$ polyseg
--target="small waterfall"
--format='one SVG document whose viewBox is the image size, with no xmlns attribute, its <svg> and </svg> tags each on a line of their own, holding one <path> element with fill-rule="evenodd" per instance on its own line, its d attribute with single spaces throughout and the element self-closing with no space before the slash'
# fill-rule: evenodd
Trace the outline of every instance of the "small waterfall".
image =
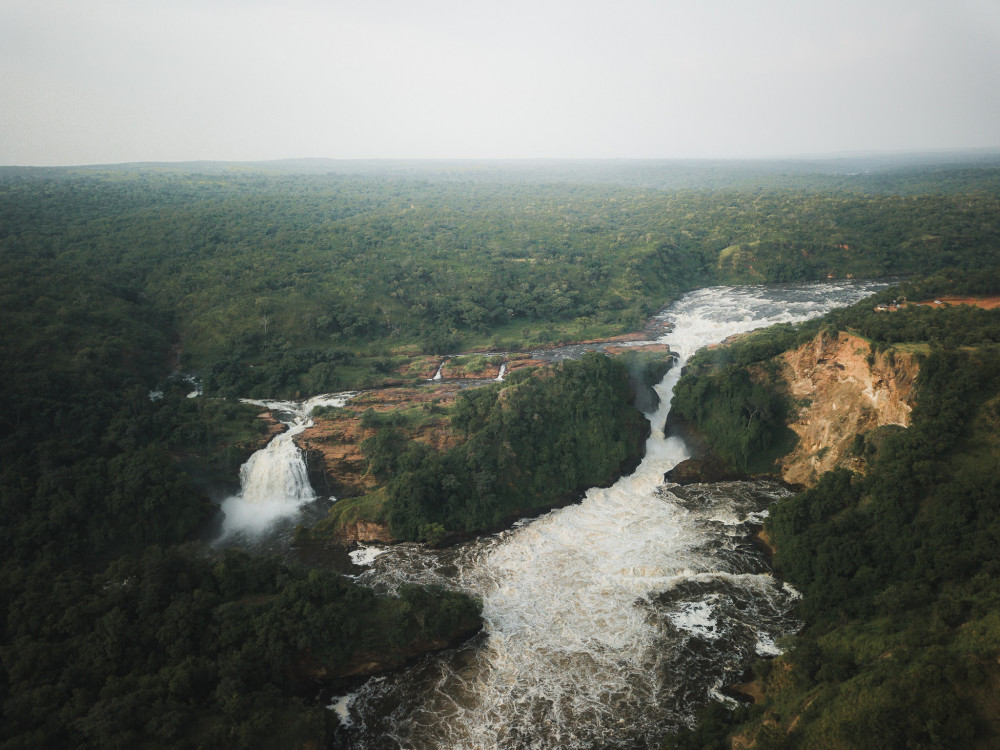
<svg viewBox="0 0 1000 750">
<path fill-rule="evenodd" d="M 247 503 L 258 505 L 274 500 L 297 506 L 316 497 L 309 483 L 303 455 L 293 441 L 294 436 L 302 432 L 311 423 L 297 418 L 291 429 L 277 436 L 263 449 L 255 453 L 240 469 L 241 497 Z"/>
<path fill-rule="evenodd" d="M 506 363 L 501 363 L 498 374 L 494 381 L 503 382 L 506 372 Z"/>
<path fill-rule="evenodd" d="M 442 380 L 442 372 L 445 361 L 442 361 L 439 366 L 434 376 L 430 380 L 434 381 L 438 381 Z"/>
<path fill-rule="evenodd" d="M 294 437 L 314 425 L 309 415 L 316 406 L 343 406 L 354 393 L 317 396 L 304 402 L 243 400 L 243 401 L 270 409 L 288 429 L 275 437 L 263 448 L 254 453 L 240 469 L 241 492 L 223 501 L 222 506 L 224 516 L 222 540 L 235 533 L 259 534 L 280 519 L 294 516 L 302 506 L 317 498 L 308 480 L 308 473 L 302 453 L 294 441 Z"/>
</svg>

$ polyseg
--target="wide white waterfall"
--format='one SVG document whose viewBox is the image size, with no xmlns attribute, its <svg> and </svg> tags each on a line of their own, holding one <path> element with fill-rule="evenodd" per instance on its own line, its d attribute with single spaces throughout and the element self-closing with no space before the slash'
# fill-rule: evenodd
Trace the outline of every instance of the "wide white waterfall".
<svg viewBox="0 0 1000 750">
<path fill-rule="evenodd" d="M 689 721 L 695 710 L 758 655 L 774 655 L 778 638 L 796 627 L 787 614 L 797 594 L 772 576 L 760 555 L 744 542 L 752 523 L 759 523 L 770 503 L 786 492 L 780 485 L 764 482 L 678 487 L 664 485 L 663 474 L 689 454 L 682 440 L 663 435 L 671 392 L 685 360 L 699 348 L 736 333 L 777 322 L 799 321 L 860 299 L 878 287 L 871 284 L 818 284 L 786 287 L 711 288 L 689 294 L 665 311 L 674 329 L 662 339 L 682 358 L 657 387 L 661 399 L 643 460 L 634 473 L 608 488 L 592 488 L 580 503 L 519 524 L 508 531 L 444 551 L 400 544 L 375 557 L 359 580 L 387 592 L 406 582 L 435 583 L 473 593 L 483 599 L 484 636 L 457 650 L 427 658 L 401 673 L 371 680 L 349 699 L 336 702 L 353 723 L 347 738 L 352 747 L 413 749 L 657 747 L 666 732 Z"/>
<path fill-rule="evenodd" d="M 276 436 L 262 449 L 254 453 L 240 469 L 241 490 L 238 494 L 224 500 L 221 506 L 224 513 L 222 540 L 236 533 L 257 534 L 270 528 L 276 521 L 296 515 L 303 504 L 313 501 L 316 496 L 309 482 L 306 464 L 293 438 L 314 424 L 309 416 L 317 406 L 344 406 L 353 393 L 316 396 L 306 401 L 261 401 L 245 399 L 244 402 L 267 408 L 287 426 L 287 430 Z"/>
</svg>

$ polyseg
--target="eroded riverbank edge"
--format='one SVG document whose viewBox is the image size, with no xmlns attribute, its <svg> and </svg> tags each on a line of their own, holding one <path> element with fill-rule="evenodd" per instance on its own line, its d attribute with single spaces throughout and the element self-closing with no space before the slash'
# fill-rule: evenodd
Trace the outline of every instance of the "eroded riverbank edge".
<svg viewBox="0 0 1000 750">
<path fill-rule="evenodd" d="M 322 540 L 347 545 L 378 543 L 387 544 L 399 541 L 389 529 L 379 504 L 386 478 L 373 469 L 371 450 L 376 442 L 390 439 L 441 454 L 462 445 L 471 436 L 466 427 L 458 429 L 451 423 L 459 395 L 473 387 L 494 384 L 499 386 L 499 405 L 506 404 L 508 393 L 498 378 L 438 379 L 407 387 L 398 386 L 360 392 L 341 409 L 313 414 L 313 425 L 295 438 L 306 459 L 312 483 L 317 492 L 338 498 L 334 505 L 339 524 L 332 534 L 329 525 L 298 531 L 297 542 Z M 631 409 L 628 447 L 613 469 L 609 466 L 571 490 L 560 491 L 557 498 L 540 496 L 471 531 L 446 528 L 429 541 L 435 546 L 447 546 L 481 535 L 502 531 L 523 518 L 534 517 L 549 510 L 578 502 L 587 488 L 607 486 L 634 469 L 642 459 L 650 424 L 641 414 L 654 410 L 659 400 L 653 389 L 674 361 L 668 345 L 657 341 L 639 340 L 628 346 L 617 339 L 607 342 L 560 347 L 543 352 L 520 353 L 499 364 L 510 364 L 509 374 L 534 365 L 534 374 L 526 381 L 522 376 L 518 389 L 533 381 L 540 387 L 562 370 L 562 362 L 579 359 L 595 350 L 623 360 L 622 377 L 627 374 L 633 396 L 626 402 L 623 394 L 615 397 L 616 409 Z"/>
</svg>

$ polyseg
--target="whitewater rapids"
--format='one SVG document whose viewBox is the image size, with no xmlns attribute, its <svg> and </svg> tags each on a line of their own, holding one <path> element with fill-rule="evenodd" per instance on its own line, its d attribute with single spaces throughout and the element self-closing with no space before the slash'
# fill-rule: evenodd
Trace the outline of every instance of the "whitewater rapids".
<svg viewBox="0 0 1000 750">
<path fill-rule="evenodd" d="M 224 515 L 222 531 L 217 543 L 225 542 L 234 536 L 256 536 L 272 528 L 277 521 L 295 517 L 302 506 L 317 498 L 309 482 L 307 468 L 300 449 L 293 438 L 314 424 L 310 416 L 314 408 L 321 406 L 343 407 L 354 392 L 318 396 L 302 402 L 288 401 L 265 401 L 246 399 L 241 401 L 268 409 L 287 429 L 273 438 L 265 447 L 255 452 L 240 469 L 241 492 L 224 500 L 220 505 Z"/>
<path fill-rule="evenodd" d="M 682 488 L 664 485 L 663 474 L 690 454 L 682 439 L 663 435 L 671 394 L 685 362 L 697 349 L 741 332 L 774 323 L 800 321 L 861 299 L 880 286 L 869 282 L 768 287 L 710 288 L 690 293 L 662 313 L 674 327 L 663 339 L 680 359 L 657 387 L 661 406 L 649 418 L 652 429 L 640 467 L 610 487 L 590 489 L 581 503 L 520 523 L 506 532 L 440 552 L 403 544 L 364 559 L 371 565 L 358 579 L 385 592 L 407 582 L 436 583 L 482 597 L 485 634 L 458 650 L 428 657 L 401 673 L 369 680 L 358 692 L 337 702 L 340 713 L 351 721 L 346 740 L 354 749 L 409 748 L 415 749 L 656 747 L 666 733 L 691 721 L 694 711 L 740 674 L 754 657 L 780 654 L 777 641 L 797 626 L 787 614 L 797 594 L 772 576 L 758 553 L 744 541 L 751 525 L 761 521 L 769 504 L 786 492 L 780 485 L 762 482 L 730 483 Z"/>
</svg>

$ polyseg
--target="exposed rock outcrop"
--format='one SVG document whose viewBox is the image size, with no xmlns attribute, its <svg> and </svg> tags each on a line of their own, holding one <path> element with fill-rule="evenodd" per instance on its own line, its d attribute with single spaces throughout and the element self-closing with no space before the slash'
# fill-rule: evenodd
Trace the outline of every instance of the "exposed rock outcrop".
<svg viewBox="0 0 1000 750">
<path fill-rule="evenodd" d="M 688 459 L 679 463 L 665 474 L 666 481 L 682 485 L 701 483 L 709 483 L 740 480 L 747 479 L 746 475 L 731 471 L 724 461 L 712 454 Z"/>
<path fill-rule="evenodd" d="M 745 475 L 734 472 L 725 461 L 716 455 L 707 439 L 692 425 L 673 410 L 668 415 L 665 431 L 668 436 L 680 437 L 692 453 L 692 457 L 682 461 L 665 473 L 663 480 L 681 485 L 739 480 L 746 479 Z"/>
<path fill-rule="evenodd" d="M 313 418 L 315 424 L 295 437 L 295 442 L 304 453 L 311 483 L 317 493 L 331 495 L 340 499 L 364 495 L 376 487 L 376 479 L 368 473 L 368 465 L 360 447 L 362 442 L 376 433 L 376 428 L 364 426 L 363 414 L 368 409 L 378 412 L 388 412 L 398 409 L 436 401 L 446 403 L 454 399 L 459 391 L 459 385 L 446 383 L 433 388 L 415 389 L 389 388 L 365 393 L 352 400 L 347 408 L 336 414 Z M 407 438 L 424 442 L 438 450 L 450 447 L 458 439 L 447 430 L 445 422 L 431 420 L 415 429 L 401 427 Z"/>
<path fill-rule="evenodd" d="M 261 448 L 275 436 L 284 432 L 288 429 L 288 425 L 281 422 L 276 419 L 271 411 L 267 410 L 257 415 L 259 419 L 263 420 L 266 425 L 266 437 L 261 442 Z"/>
<path fill-rule="evenodd" d="M 378 542 L 387 544 L 395 542 L 388 525 L 365 520 L 357 520 L 345 523 L 337 532 L 337 541 L 344 543 L 362 542 L 367 543 Z"/>
<path fill-rule="evenodd" d="M 913 353 L 894 350 L 873 354 L 868 342 L 857 336 L 843 332 L 833 334 L 821 332 L 810 342 L 779 356 L 780 376 L 795 405 L 788 426 L 799 438 L 793 450 L 779 461 L 779 478 L 793 487 L 813 486 L 822 472 L 844 466 L 854 471 L 864 471 L 864 459 L 851 451 L 856 436 L 887 425 L 908 426 L 918 367 Z M 668 434 L 681 435 L 695 456 L 680 463 L 664 476 L 667 481 L 683 484 L 724 481 L 747 478 L 732 471 L 726 462 L 714 455 L 710 444 L 698 431 L 679 416 L 671 412 L 667 425 Z M 774 377 L 762 366 L 751 367 L 751 376 L 757 379 Z"/>
<path fill-rule="evenodd" d="M 781 355 L 782 377 L 787 383 L 790 395 L 801 403 L 788 426 L 799 436 L 798 445 L 780 461 L 782 478 L 790 484 L 813 485 L 821 473 L 842 466 L 858 471 L 864 469 L 861 459 L 850 454 L 850 448 L 855 437 L 883 425 L 908 426 L 913 403 L 914 383 L 918 370 L 914 356 L 909 352 L 890 351 L 872 355 L 868 342 L 849 333 L 830 334 L 821 332 L 810 343 Z"/>
<path fill-rule="evenodd" d="M 409 648 L 389 653 L 376 653 L 356 655 L 350 662 L 331 674 L 317 673 L 316 678 L 340 678 L 369 676 L 400 669 L 423 655 L 456 647 L 478 634 L 481 629 L 481 624 L 458 632 L 452 639 L 441 639 L 422 642 Z"/>
</svg>

